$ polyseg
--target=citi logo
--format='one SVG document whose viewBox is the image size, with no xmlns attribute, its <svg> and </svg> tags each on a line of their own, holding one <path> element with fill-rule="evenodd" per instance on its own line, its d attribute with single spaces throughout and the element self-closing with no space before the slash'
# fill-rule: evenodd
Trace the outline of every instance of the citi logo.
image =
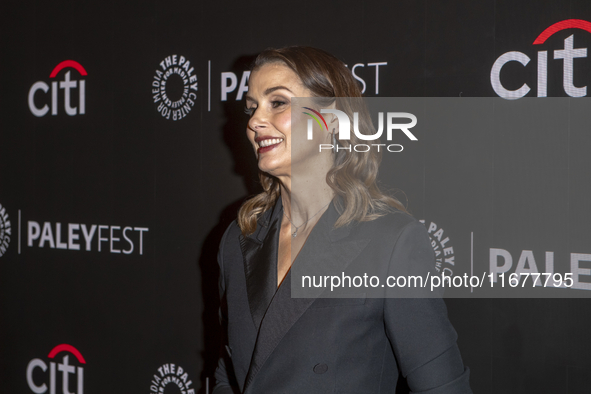
<svg viewBox="0 0 591 394">
<path fill-rule="evenodd" d="M 549 52 L 552 59 L 562 61 L 563 73 L 563 88 L 566 94 L 572 97 L 582 97 L 587 95 L 587 86 L 575 86 L 573 80 L 575 72 L 575 64 L 574 59 L 587 58 L 587 48 L 575 48 L 574 38 L 575 34 L 572 34 L 564 40 L 563 48 L 550 51 L 546 50 L 538 50 L 537 55 L 537 97 L 547 97 L 548 83 L 548 68 L 549 62 L 548 58 Z M 520 99 L 529 93 L 532 88 L 526 83 L 516 90 L 507 89 L 500 80 L 501 71 L 508 62 L 520 62 L 525 68 L 531 60 L 529 56 L 519 51 L 510 51 L 499 56 L 491 68 L 490 78 L 491 84 L 497 95 L 506 99 Z M 591 33 L 591 22 L 577 19 L 570 19 L 555 23 L 544 30 L 533 42 L 536 47 L 542 49 L 544 43 L 554 34 L 565 29 L 578 29 Z"/>
<path fill-rule="evenodd" d="M 49 382 L 47 379 L 47 373 L 48 366 L 46 362 L 38 358 L 32 359 L 27 366 L 26 377 L 28 385 L 31 391 L 38 394 L 46 393 L 48 389 L 47 383 L 49 383 L 49 394 L 56 394 L 56 388 L 58 380 L 61 380 L 62 394 L 83 394 L 84 380 L 84 368 L 75 364 L 86 364 L 85 360 L 79 351 L 69 344 L 62 344 L 53 348 L 47 356 L 50 359 L 55 359 L 58 354 L 62 355 L 61 362 L 49 361 Z M 76 392 L 70 392 L 70 375 L 76 376 Z M 39 368 L 43 374 L 34 371 Z M 70 355 L 78 361 L 70 360 Z M 42 375 L 46 375 L 44 379 L 38 378 Z M 76 363 L 71 365 L 70 362 Z"/>
<path fill-rule="evenodd" d="M 35 82 L 30 88 L 28 96 L 28 102 L 29 108 L 32 114 L 38 117 L 43 117 L 49 112 L 51 104 L 51 115 L 58 115 L 58 92 L 63 89 L 63 110 L 70 116 L 81 115 L 85 114 L 85 79 L 76 80 L 76 74 L 72 75 L 72 70 L 68 70 L 61 81 L 51 81 L 51 88 L 46 82 L 42 81 Z M 49 78 L 56 78 L 59 72 L 67 68 L 72 68 L 81 76 L 86 76 L 87 72 L 81 64 L 72 60 L 66 60 L 59 63 L 50 73 Z M 78 106 L 72 106 L 72 96 L 76 94 L 76 88 L 78 95 Z M 51 90 L 50 94 L 47 93 Z"/>
</svg>

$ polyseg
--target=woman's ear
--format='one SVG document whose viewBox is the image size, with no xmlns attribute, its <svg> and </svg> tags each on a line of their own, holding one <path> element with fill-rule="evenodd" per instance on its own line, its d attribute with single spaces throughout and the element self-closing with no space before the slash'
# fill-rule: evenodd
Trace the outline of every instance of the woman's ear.
<svg viewBox="0 0 591 394">
<path fill-rule="evenodd" d="M 336 135 L 339 131 L 338 129 L 339 127 L 338 116 L 337 118 L 336 114 L 332 114 L 331 118 L 328 124 L 330 134 L 331 133 L 335 133 Z"/>
<path fill-rule="evenodd" d="M 330 130 L 332 133 L 332 128 L 336 127 L 337 129 L 338 127 L 338 119 L 335 113 L 331 114 L 331 119 L 328 121 Z M 335 99 L 327 108 L 328 109 L 336 109 L 336 101 Z M 335 123 L 336 121 L 336 125 Z"/>
</svg>

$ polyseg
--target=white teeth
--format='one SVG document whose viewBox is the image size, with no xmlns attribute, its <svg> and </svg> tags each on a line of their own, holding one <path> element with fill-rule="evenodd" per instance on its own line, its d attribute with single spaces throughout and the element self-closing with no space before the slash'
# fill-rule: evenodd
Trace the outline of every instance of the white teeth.
<svg viewBox="0 0 591 394">
<path fill-rule="evenodd" d="M 283 139 L 265 139 L 267 140 L 260 141 L 259 144 L 260 147 L 265 147 L 277 144 L 283 141 Z"/>
</svg>

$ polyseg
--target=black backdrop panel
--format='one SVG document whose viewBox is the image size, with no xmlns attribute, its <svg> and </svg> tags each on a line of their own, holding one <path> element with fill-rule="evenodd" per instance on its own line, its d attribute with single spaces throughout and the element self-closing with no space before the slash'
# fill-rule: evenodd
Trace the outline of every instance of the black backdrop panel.
<svg viewBox="0 0 591 394">
<path fill-rule="evenodd" d="M 496 97 L 498 88 L 491 85 L 491 69 L 502 55 L 513 51 L 530 62 L 509 61 L 498 72 L 502 88 L 515 91 L 525 83 L 530 89 L 526 97 L 543 96 L 540 81 L 546 81 L 547 97 L 569 97 L 568 74 L 575 89 L 591 83 L 591 60 L 575 50 L 591 47 L 591 33 L 579 27 L 558 31 L 541 44 L 532 43 L 550 25 L 570 19 L 591 21 L 591 4 L 587 1 L 423 1 L 316 2 L 312 5 L 263 2 L 202 2 L 178 0 L 143 2 L 87 1 L 27 1 L 4 4 L 0 36 L 2 51 L 1 74 L 0 223 L 4 241 L 0 245 L 0 391 L 10 393 L 63 392 L 65 372 L 70 393 L 95 393 L 176 392 L 206 392 L 206 379 L 211 384 L 218 350 L 216 253 L 220 238 L 244 198 L 259 191 L 255 161 L 244 132 L 247 119 L 242 110 L 246 71 L 255 54 L 265 48 L 299 44 L 322 48 L 340 57 L 356 74 L 368 97 Z M 399 189 L 415 217 L 444 230 L 453 243 L 457 264 L 466 267 L 471 256 L 486 268 L 491 247 L 507 250 L 515 262 L 530 249 L 541 268 L 552 251 L 556 266 L 568 266 L 573 256 L 581 258 L 580 267 L 590 268 L 589 196 L 591 192 L 588 127 L 568 127 L 569 118 L 557 108 L 531 123 L 556 124 L 556 132 L 537 136 L 499 125 L 490 112 L 480 114 L 492 126 L 462 135 L 432 135 L 402 155 L 386 156 L 383 163 L 393 175 L 382 179 L 387 187 Z M 465 362 L 472 369 L 472 389 L 478 393 L 584 393 L 590 388 L 589 300 L 522 300 L 454 299 L 446 301 Z M 555 57 L 572 34 L 574 45 L 573 69 Z M 586 112 L 587 100 L 563 100 L 577 114 Z M 539 51 L 547 53 L 545 68 L 538 67 Z M 505 102 L 518 113 L 520 100 Z"/>
</svg>

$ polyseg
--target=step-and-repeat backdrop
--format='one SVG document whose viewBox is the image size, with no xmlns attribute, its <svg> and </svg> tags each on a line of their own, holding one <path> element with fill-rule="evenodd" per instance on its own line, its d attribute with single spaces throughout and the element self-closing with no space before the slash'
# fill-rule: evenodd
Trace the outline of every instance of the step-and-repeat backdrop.
<svg viewBox="0 0 591 394">
<path fill-rule="evenodd" d="M 499 120 L 489 108 L 490 126 L 422 135 L 411 150 L 385 153 L 386 187 L 394 188 L 416 218 L 425 221 L 442 272 L 493 272 L 508 279 L 511 274 L 572 274 L 574 288 L 543 288 L 542 299 L 447 299 L 450 317 L 459 334 L 459 344 L 476 393 L 584 393 L 591 385 L 590 301 L 584 298 L 560 299 L 566 294 L 591 290 L 591 141 L 588 87 L 591 82 L 591 4 L 587 1 L 465 1 L 385 0 L 300 3 L 180 1 L 122 2 L 104 1 L 21 1 L 3 5 L 1 30 L 0 100 L 0 393 L 206 393 L 212 387 L 219 342 L 216 252 L 222 234 L 245 198 L 259 191 L 256 163 L 245 136 L 244 100 L 252 57 L 265 48 L 299 44 L 320 47 L 343 59 L 368 97 L 503 97 L 503 110 L 517 113 L 527 100 L 558 100 L 556 106 L 528 118 L 532 127 L 520 128 Z"/>
</svg>

